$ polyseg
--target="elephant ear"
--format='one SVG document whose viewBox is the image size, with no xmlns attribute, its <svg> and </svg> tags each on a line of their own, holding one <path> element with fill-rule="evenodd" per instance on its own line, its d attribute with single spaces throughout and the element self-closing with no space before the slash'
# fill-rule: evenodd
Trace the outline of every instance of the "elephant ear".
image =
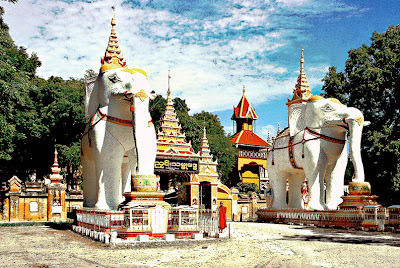
<svg viewBox="0 0 400 268">
<path fill-rule="evenodd" d="M 97 86 L 97 76 L 93 76 L 88 78 L 85 80 L 85 117 L 88 118 L 92 117 L 93 115 L 96 111 L 99 105 L 99 102 Z"/>
<path fill-rule="evenodd" d="M 293 136 L 305 129 L 305 118 L 306 104 L 300 103 L 294 103 L 289 106 L 288 109 L 289 122 L 290 136 Z"/>
</svg>

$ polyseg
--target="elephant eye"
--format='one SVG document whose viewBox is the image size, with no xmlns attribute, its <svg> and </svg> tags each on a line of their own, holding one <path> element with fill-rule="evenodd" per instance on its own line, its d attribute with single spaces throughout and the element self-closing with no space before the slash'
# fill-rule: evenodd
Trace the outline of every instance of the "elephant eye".
<svg viewBox="0 0 400 268">
<path fill-rule="evenodd" d="M 322 111 L 327 112 L 332 112 L 336 110 L 329 104 L 327 104 L 321 107 L 321 109 Z"/>
<path fill-rule="evenodd" d="M 126 83 L 125 86 L 126 89 L 128 90 L 132 89 L 132 87 L 131 83 Z"/>
<path fill-rule="evenodd" d="M 110 81 L 114 83 L 120 82 L 123 80 L 119 78 L 117 74 L 118 73 L 114 73 L 108 77 Z"/>
</svg>

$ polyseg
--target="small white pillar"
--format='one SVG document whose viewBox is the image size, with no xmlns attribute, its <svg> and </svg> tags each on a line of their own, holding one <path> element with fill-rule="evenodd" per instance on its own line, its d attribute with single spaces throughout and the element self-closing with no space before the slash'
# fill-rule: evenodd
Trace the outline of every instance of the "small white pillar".
<svg viewBox="0 0 400 268">
<path fill-rule="evenodd" d="M 110 242 L 110 235 L 109 234 L 105 234 L 104 237 L 104 242 L 105 244 L 109 244 Z"/>
<path fill-rule="evenodd" d="M 116 231 L 112 231 L 110 234 L 110 242 L 113 243 L 114 243 L 117 238 L 117 232 Z"/>
<path fill-rule="evenodd" d="M 175 241 L 175 234 L 164 234 L 163 237 L 164 240 L 167 241 Z"/>
<path fill-rule="evenodd" d="M 197 233 L 192 233 L 191 236 L 192 239 L 197 240 L 203 240 L 203 234 Z"/>
<path fill-rule="evenodd" d="M 232 223 L 228 223 L 227 225 L 229 234 L 229 238 L 231 238 L 233 235 L 234 230 L 233 225 Z"/>
<path fill-rule="evenodd" d="M 138 235 L 137 238 L 138 241 L 141 242 L 149 242 L 149 235 Z"/>
</svg>

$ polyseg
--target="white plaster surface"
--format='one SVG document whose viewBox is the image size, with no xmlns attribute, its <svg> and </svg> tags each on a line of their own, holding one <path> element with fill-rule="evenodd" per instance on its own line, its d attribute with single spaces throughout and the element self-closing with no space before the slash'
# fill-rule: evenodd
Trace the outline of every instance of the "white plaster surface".
<svg viewBox="0 0 400 268">
<path fill-rule="evenodd" d="M 88 107 L 99 107 L 102 113 L 119 119 L 132 121 L 131 102 L 128 98 L 134 98 L 132 103 L 134 118 L 134 128 L 109 121 L 96 119 L 95 124 L 90 132 L 82 138 L 82 161 L 84 176 L 84 206 L 89 207 L 95 207 L 101 209 L 117 209 L 119 204 L 123 201 L 123 192 L 130 188 L 130 175 L 154 175 L 154 163 L 156 155 L 156 135 L 149 111 L 149 99 L 152 95 L 146 76 L 137 72 L 132 73 L 123 71 L 123 69 L 112 69 L 100 74 L 94 82 L 88 102 Z M 135 95 L 143 90 L 146 97 L 142 99 Z M 97 109 L 89 108 L 87 112 L 93 116 Z M 117 75 L 118 79 L 109 79 Z M 89 130 L 87 126 L 85 133 Z M 134 139 L 135 132 L 136 144 Z"/>
<path fill-rule="evenodd" d="M 344 174 L 348 159 L 346 146 L 348 145 L 352 160 L 356 170 L 354 180 L 364 181 L 364 175 L 360 151 L 360 146 L 363 124 L 359 124 L 355 119 L 364 117 L 357 108 L 350 108 L 327 99 L 323 99 L 306 103 L 295 109 L 289 109 L 296 115 L 289 115 L 289 125 L 295 127 L 295 131 L 287 131 L 283 137 L 275 140 L 274 145 L 274 151 L 268 154 L 267 168 L 274 195 L 273 208 L 305 208 L 301 195 L 301 183 L 307 179 L 310 198 L 309 206 L 313 209 L 335 209 L 342 201 L 341 197 L 344 193 Z M 314 135 L 304 130 L 305 127 L 332 138 L 344 140 L 349 139 L 345 144 L 336 143 L 323 139 L 319 139 Z M 288 143 L 290 134 L 293 136 L 293 152 L 296 165 L 303 170 L 293 168 L 289 160 L 289 154 Z M 286 180 L 289 180 L 289 204 L 286 203 Z M 347 139 L 346 127 L 350 129 L 350 135 Z M 326 198 L 324 188 L 324 182 L 326 182 Z M 309 140 L 303 146 L 302 140 Z M 296 120 L 304 120 L 304 124 L 296 121 Z M 303 130 L 298 129 L 300 125 Z M 304 151 L 304 159 L 302 156 Z"/>
</svg>

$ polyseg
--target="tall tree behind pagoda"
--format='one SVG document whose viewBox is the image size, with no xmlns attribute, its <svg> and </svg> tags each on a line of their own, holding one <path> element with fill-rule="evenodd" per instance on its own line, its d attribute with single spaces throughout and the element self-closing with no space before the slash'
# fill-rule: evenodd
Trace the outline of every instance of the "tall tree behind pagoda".
<svg viewBox="0 0 400 268">
<path fill-rule="evenodd" d="M 32 80 L 35 78 L 36 70 L 41 64 L 36 54 L 28 55 L 25 48 L 16 46 L 9 34 L 9 29 L 2 16 L 4 11 L 2 8 L 0 19 L 0 122 L 0 176 L 5 173 L 9 176 L 8 172 L 14 169 L 18 169 L 18 160 L 23 158 L 19 149 L 19 145 L 24 143 L 29 136 L 36 137 L 40 136 L 41 129 L 37 122 L 37 114 L 35 108 L 35 104 L 32 100 L 32 96 L 37 90 Z"/>
<path fill-rule="evenodd" d="M 343 72 L 337 72 L 336 67 L 330 67 L 324 79 L 323 95 L 329 97 L 335 97 L 345 104 L 359 108 L 364 114 L 365 119 L 371 121 L 371 125 L 366 128 L 363 134 L 362 146 L 362 153 L 366 178 L 372 185 L 372 192 L 380 196 L 380 201 L 385 205 L 400 203 L 400 25 L 389 27 L 385 33 L 374 32 L 371 38 L 372 42 L 370 46 L 364 44 L 359 48 L 348 51 L 348 58 Z"/>
<path fill-rule="evenodd" d="M 8 180 L 12 175 L 16 175 L 25 180 L 28 175 L 36 170 L 39 178 L 49 173 L 53 160 L 55 141 L 58 145 L 61 166 L 70 166 L 76 169 L 80 162 L 79 157 L 79 138 L 85 124 L 83 100 L 84 90 L 83 80 L 70 79 L 66 81 L 60 78 L 52 77 L 47 80 L 36 77 L 36 70 L 41 64 L 35 52 L 28 56 L 25 48 L 16 46 L 9 34 L 8 27 L 0 16 L 0 107 L 1 111 L 0 118 L 0 177 L 2 181 Z"/>
</svg>

